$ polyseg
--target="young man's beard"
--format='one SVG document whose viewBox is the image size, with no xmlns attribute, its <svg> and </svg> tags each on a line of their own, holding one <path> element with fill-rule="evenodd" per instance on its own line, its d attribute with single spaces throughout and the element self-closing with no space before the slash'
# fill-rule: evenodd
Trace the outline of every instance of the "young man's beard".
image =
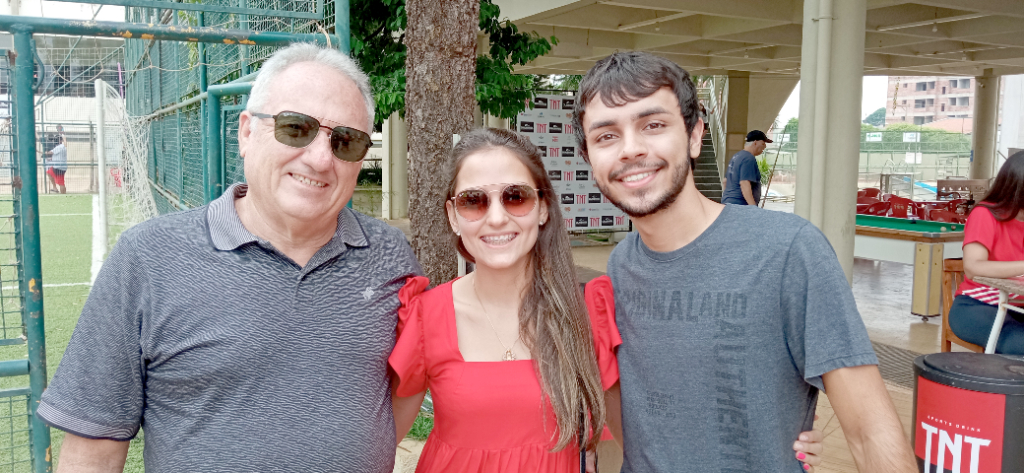
<svg viewBox="0 0 1024 473">
<path fill-rule="evenodd" d="M 634 195 L 641 201 L 635 206 L 631 206 L 620 200 L 616 199 L 610 190 L 597 181 L 598 188 L 613 204 L 632 218 L 640 218 L 655 214 L 669 207 L 674 203 L 685 187 L 690 168 L 690 162 L 686 161 L 679 164 L 673 173 L 670 188 L 663 194 L 649 199 L 646 190 Z"/>
</svg>

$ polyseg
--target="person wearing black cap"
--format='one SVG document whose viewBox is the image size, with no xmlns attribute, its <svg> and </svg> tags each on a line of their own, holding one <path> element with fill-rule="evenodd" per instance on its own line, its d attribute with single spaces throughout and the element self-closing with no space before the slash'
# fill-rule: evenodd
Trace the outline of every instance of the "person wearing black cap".
<svg viewBox="0 0 1024 473">
<path fill-rule="evenodd" d="M 746 144 L 743 150 L 735 154 L 729 163 L 726 174 L 726 183 L 721 202 L 725 204 L 750 205 L 757 206 L 761 196 L 760 184 L 761 178 L 756 156 L 760 155 L 766 148 L 766 144 L 773 142 L 761 130 L 752 130 L 746 136 Z"/>
</svg>

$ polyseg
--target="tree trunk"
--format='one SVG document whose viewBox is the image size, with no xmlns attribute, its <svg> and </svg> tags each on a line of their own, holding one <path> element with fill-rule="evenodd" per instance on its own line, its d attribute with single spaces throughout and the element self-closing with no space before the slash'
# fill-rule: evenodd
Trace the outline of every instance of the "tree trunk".
<svg viewBox="0 0 1024 473">
<path fill-rule="evenodd" d="M 408 127 L 409 159 L 409 211 L 412 234 L 412 248 L 434 286 L 448 281 L 457 276 L 456 251 L 450 243 L 451 229 L 443 212 L 446 187 L 443 171 L 452 147 L 452 135 L 464 133 L 472 128 L 475 105 L 475 77 L 477 38 L 479 19 L 479 0 L 406 0 L 408 22 L 404 41 L 407 47 L 406 70 L 406 118 Z"/>
</svg>

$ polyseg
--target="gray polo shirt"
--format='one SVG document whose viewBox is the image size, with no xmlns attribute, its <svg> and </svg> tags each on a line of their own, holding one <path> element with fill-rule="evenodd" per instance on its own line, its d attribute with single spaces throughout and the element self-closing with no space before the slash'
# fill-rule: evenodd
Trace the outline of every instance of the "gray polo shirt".
<svg viewBox="0 0 1024 473">
<path fill-rule="evenodd" d="M 146 472 L 287 471 L 391 472 L 395 445 L 386 360 L 394 345 L 398 292 L 408 276 L 422 273 L 401 231 L 346 208 L 339 214 L 336 235 L 302 268 L 244 228 L 234 208 L 234 201 L 246 188 L 237 184 L 208 206 L 155 218 L 126 231 L 109 255 L 88 298 L 63 359 L 37 410 L 47 424 L 89 438 L 129 440 L 144 428 Z"/>
</svg>

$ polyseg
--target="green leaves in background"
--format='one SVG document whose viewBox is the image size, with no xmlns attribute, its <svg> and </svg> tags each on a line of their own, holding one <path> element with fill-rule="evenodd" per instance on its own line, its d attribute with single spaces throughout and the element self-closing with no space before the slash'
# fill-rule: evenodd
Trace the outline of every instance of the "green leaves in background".
<svg viewBox="0 0 1024 473">
<path fill-rule="evenodd" d="M 516 25 L 507 20 L 500 20 L 500 8 L 489 0 L 481 0 L 480 13 L 480 28 L 490 41 L 487 54 L 478 56 L 476 70 L 476 98 L 483 112 L 500 118 L 513 118 L 523 109 L 542 84 L 534 76 L 513 74 L 514 67 L 525 64 L 549 52 L 557 42 L 556 37 L 544 38 L 533 32 L 521 32 Z M 404 0 L 351 0 L 351 50 L 353 56 L 368 75 L 376 98 L 376 122 L 380 123 L 394 112 L 405 115 L 405 65 L 406 51 L 403 41 L 407 20 Z"/>
</svg>

